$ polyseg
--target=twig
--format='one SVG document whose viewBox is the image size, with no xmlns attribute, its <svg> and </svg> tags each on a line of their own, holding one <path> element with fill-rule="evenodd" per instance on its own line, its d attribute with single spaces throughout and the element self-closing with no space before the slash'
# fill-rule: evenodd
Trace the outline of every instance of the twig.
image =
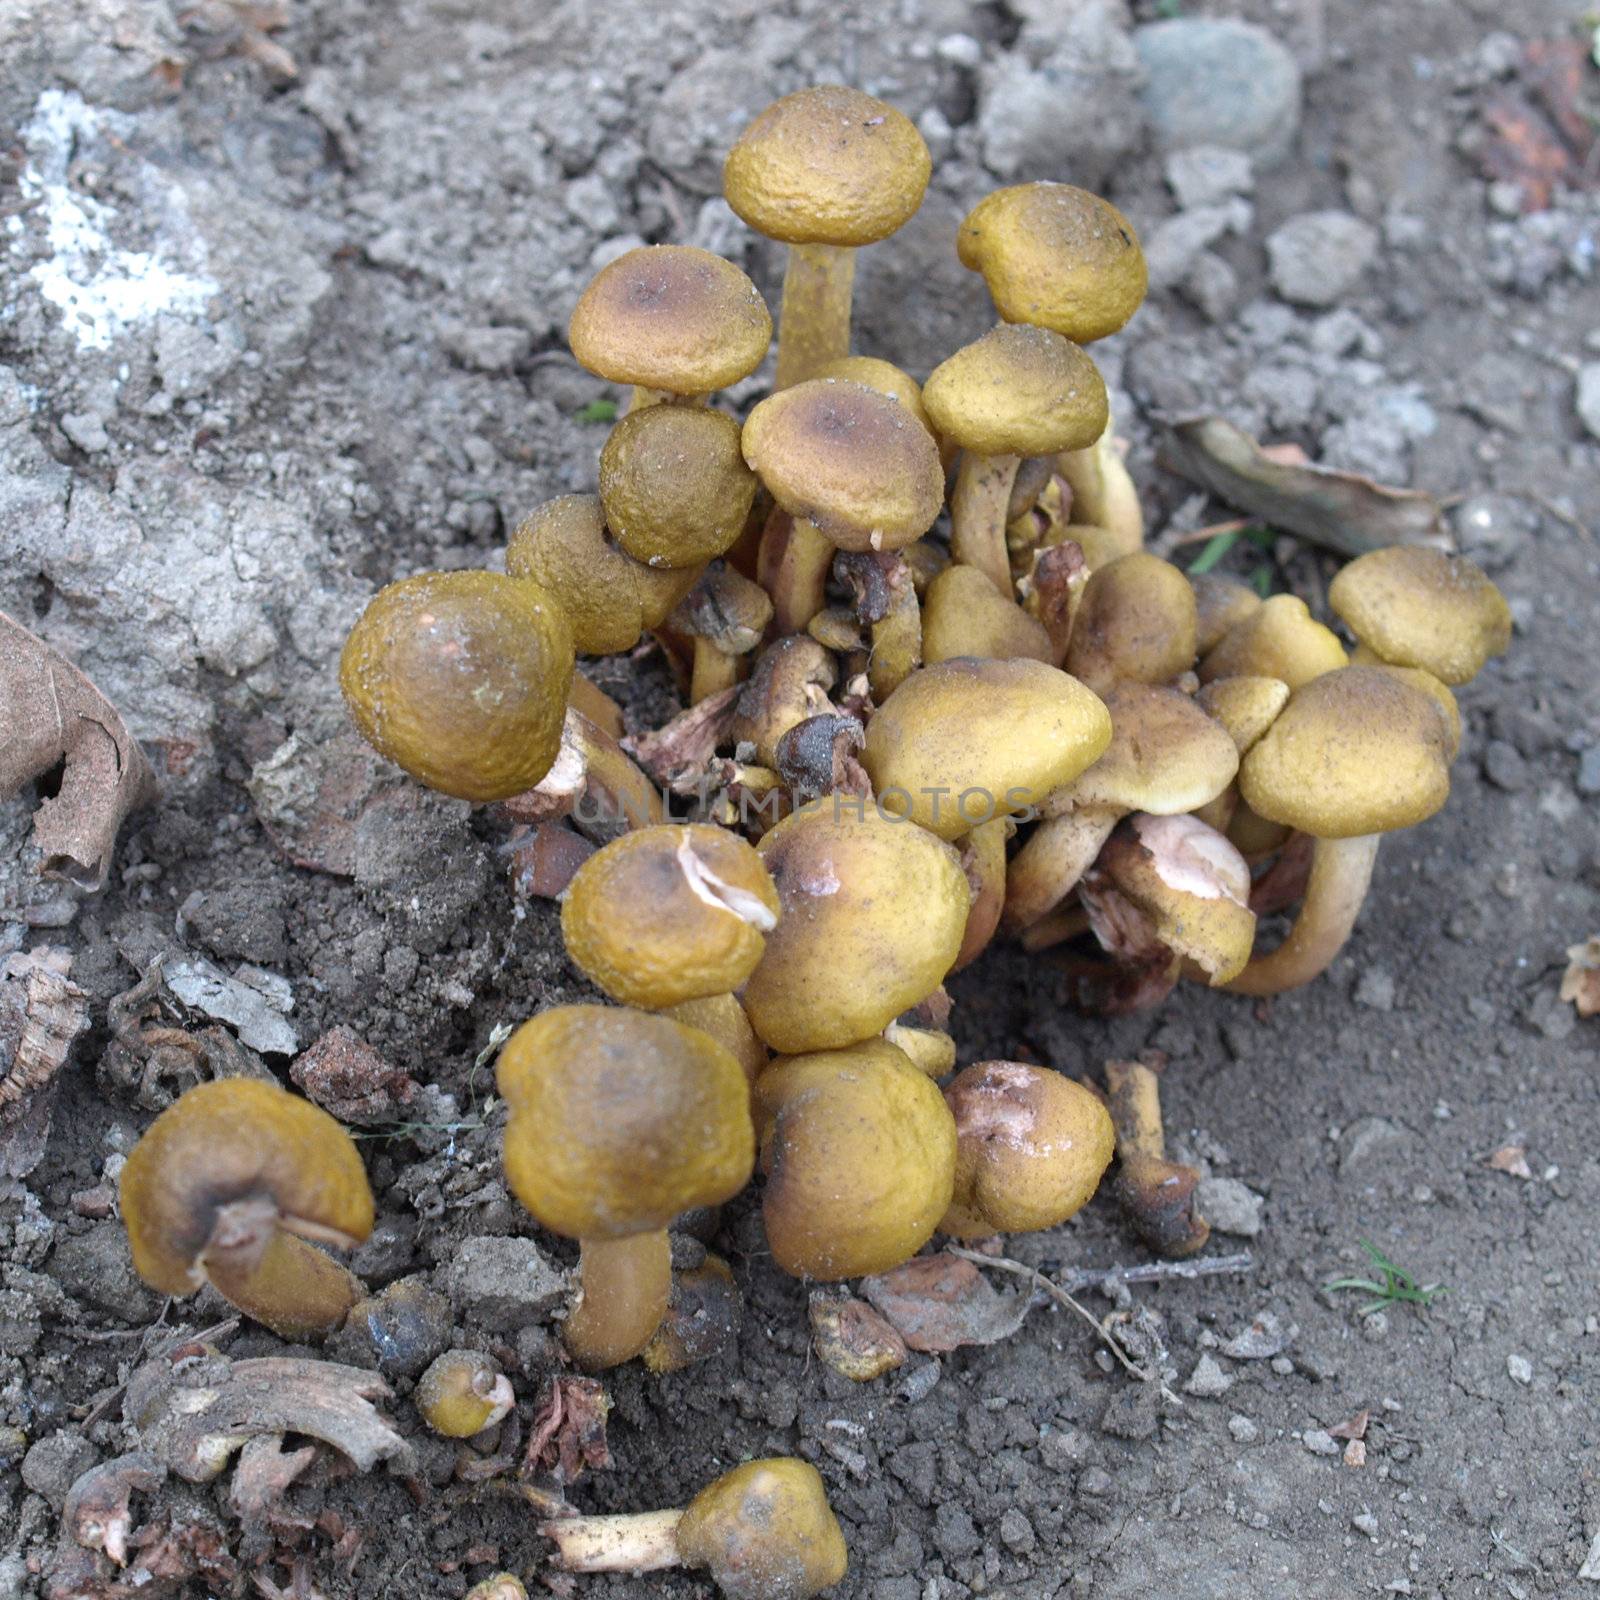
<svg viewBox="0 0 1600 1600">
<path fill-rule="evenodd" d="M 1212 1276 L 1246 1272 L 1254 1267 L 1253 1255 L 1248 1251 L 1242 1251 L 1235 1254 L 1178 1260 L 1168 1260 L 1102 1269 L 1076 1268 L 1067 1271 L 1052 1263 L 1045 1263 L 1040 1271 L 1055 1274 L 1054 1281 L 1069 1290 L 1092 1288 L 1107 1283 L 1130 1284 L 1176 1279 L 1189 1280 Z"/>
</svg>

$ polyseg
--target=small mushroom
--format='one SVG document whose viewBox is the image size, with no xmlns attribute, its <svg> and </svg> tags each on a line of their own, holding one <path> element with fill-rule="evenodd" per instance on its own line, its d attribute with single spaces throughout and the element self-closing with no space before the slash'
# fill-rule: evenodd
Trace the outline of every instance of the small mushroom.
<svg viewBox="0 0 1600 1600">
<path fill-rule="evenodd" d="M 940 1231 L 955 1238 L 977 1238 L 999 1233 L 1038 1231 L 1059 1226 L 1083 1207 L 1093 1195 L 1112 1157 L 1115 1140 L 1111 1120 L 1099 1096 L 1057 1072 L 1016 1062 L 990 1061 L 973 1064 L 957 1075 L 944 1092 L 955 1121 L 958 1138 L 954 1192 L 951 1206 L 940 1224 Z"/>
<path fill-rule="evenodd" d="M 778 746 L 784 735 L 801 722 L 833 709 L 827 694 L 836 681 L 837 671 L 827 651 L 809 636 L 793 635 L 776 640 L 758 659 L 735 704 L 728 734 L 735 743 L 753 745 L 757 760 L 765 767 L 776 768 Z"/>
<path fill-rule="evenodd" d="M 872 696 L 881 703 L 924 661 L 923 620 L 911 569 L 899 554 L 868 552 L 840 552 L 834 559 L 833 574 L 853 591 L 860 620 L 871 627 L 871 649 L 866 669 Z"/>
<path fill-rule="evenodd" d="M 445 1351 L 434 1360 L 418 1380 L 414 1400 L 423 1419 L 434 1432 L 448 1438 L 469 1438 L 499 1423 L 511 1411 L 515 1398 L 511 1383 L 485 1355 L 475 1351 L 457 1349 Z"/>
<path fill-rule="evenodd" d="M 973 889 L 973 897 L 960 950 L 952 970 L 957 971 L 968 965 L 987 948 L 999 926 L 1006 896 L 1007 846 L 1015 828 L 1015 822 L 1009 817 L 997 817 L 976 827 L 956 844 L 963 850 L 963 865 Z"/>
<path fill-rule="evenodd" d="M 1335 633 L 1312 618 L 1304 601 L 1293 595 L 1274 595 L 1244 615 L 1200 661 L 1198 672 L 1202 683 L 1229 676 L 1249 675 L 1273 677 L 1287 684 L 1292 692 L 1321 674 L 1347 666 L 1348 658 Z"/>
<path fill-rule="evenodd" d="M 1093 567 L 1143 547 L 1144 519 L 1137 489 L 1125 464 L 1123 453 L 1109 419 L 1099 439 L 1087 449 L 1061 452 L 1054 467 L 1069 488 L 1074 523 L 1100 529 L 1103 537 L 1085 543 Z"/>
<path fill-rule="evenodd" d="M 575 653 L 572 629 L 561 607 L 534 583 L 484 571 L 422 573 L 388 585 L 369 603 L 345 643 L 340 662 L 340 684 L 356 729 L 376 749 L 426 786 L 475 803 L 502 800 L 532 787 L 545 777 L 558 755 Z"/>
<path fill-rule="evenodd" d="M 510 1112 L 504 1139 L 507 1184 L 542 1227 L 580 1242 L 579 1296 L 567 1319 L 564 1340 L 576 1363 L 590 1371 L 616 1365 L 644 1351 L 663 1319 L 672 1283 L 667 1225 L 684 1210 L 727 1201 L 747 1183 L 755 1159 L 747 1080 L 738 1062 L 710 1036 L 663 1017 L 623 1008 L 573 1005 L 550 1009 L 517 1029 L 497 1060 L 497 1084 Z"/>
<path fill-rule="evenodd" d="M 634 829 L 662 822 L 666 811 L 660 791 L 622 748 L 620 742 L 573 706 L 568 707 L 561 725 L 559 754 L 547 773 L 533 788 L 515 798 L 507 808 L 519 821 L 540 822 L 573 814 L 580 822 L 621 823 Z"/>
<path fill-rule="evenodd" d="M 287 1338 L 332 1332 L 367 1291 L 358 1278 L 306 1240 L 349 1249 L 368 1237 L 374 1221 L 374 1203 L 357 1148 L 342 1127 L 323 1110 L 261 1079 L 226 1078 L 190 1088 L 151 1124 L 129 1155 L 120 1179 L 120 1203 L 136 1270 L 144 1281 L 166 1295 L 187 1296 L 208 1282 L 239 1309 Z"/>
<path fill-rule="evenodd" d="M 1108 415 L 1105 385 L 1093 361 L 1070 341 L 1045 327 L 1002 324 L 945 360 L 929 377 L 923 389 L 924 405 L 942 435 L 963 447 L 962 461 L 951 500 L 951 549 L 955 560 L 978 568 L 1009 598 L 1013 594 L 1006 534 L 1012 491 L 1023 457 L 1041 457 L 1092 445 L 1105 428 Z"/>
<path fill-rule="evenodd" d="M 732 146 L 724 162 L 723 191 L 728 204 L 753 230 L 790 246 L 780 318 L 775 390 L 782 390 L 813 377 L 822 366 L 849 355 L 851 308 L 856 249 L 888 238 L 918 211 L 931 173 L 931 155 L 915 125 L 895 107 L 851 88 L 828 85 L 806 88 L 782 98 L 761 112 Z"/>
<path fill-rule="evenodd" d="M 670 627 L 693 640 L 693 659 L 688 698 L 692 705 L 734 685 L 739 679 L 742 660 L 759 646 L 774 613 L 771 600 L 760 586 L 728 567 L 714 566 L 704 573 L 671 617 Z"/>
<path fill-rule="evenodd" d="M 778 890 L 754 848 L 726 829 L 697 824 L 655 826 L 619 836 L 588 859 L 571 879 L 562 904 L 562 931 L 567 951 L 579 968 L 614 1001 L 654 1010 L 739 989 L 761 958 L 767 936 L 778 922 Z"/>
<path fill-rule="evenodd" d="M 1243 583 L 1215 572 L 1189 574 L 1189 581 L 1195 596 L 1197 615 L 1197 652 L 1203 658 L 1236 626 L 1261 607 L 1263 599 L 1255 590 Z"/>
<path fill-rule="evenodd" d="M 755 1033 L 739 998 L 731 993 L 722 993 L 676 1003 L 663 1008 L 664 1014 L 676 1021 L 707 1034 L 732 1054 L 742 1067 L 749 1082 L 753 1084 L 770 1060 L 769 1052 Z"/>
<path fill-rule="evenodd" d="M 1110 1115 L 1115 1129 L 1119 1169 L 1113 1187 L 1137 1235 L 1152 1251 L 1169 1258 L 1181 1258 L 1198 1252 L 1210 1236 L 1210 1225 L 1194 1208 L 1199 1175 L 1195 1168 L 1167 1160 L 1157 1072 L 1142 1062 L 1114 1060 L 1105 1063 Z"/>
<path fill-rule="evenodd" d="M 1166 684 L 1195 665 L 1197 621 L 1194 595 L 1186 576 L 1174 565 L 1140 550 L 1092 570 L 1076 616 L 1066 662 L 1067 670 L 1102 696 L 1118 681 Z"/>
<path fill-rule="evenodd" d="M 689 246 L 660 245 L 631 249 L 603 267 L 586 288 L 573 311 L 568 330 L 569 345 L 581 366 L 610 382 L 634 386 L 633 409 L 663 398 L 701 399 L 748 376 L 761 364 L 771 342 L 772 318 L 754 283 L 736 265 L 708 252 Z"/>
<path fill-rule="evenodd" d="M 951 565 L 930 583 L 922 618 L 923 659 L 930 665 L 962 656 L 996 659 L 1028 658 L 1055 666 L 1058 660 L 1051 636 L 1045 625 L 997 589 L 990 579 L 973 566 Z"/>
<path fill-rule="evenodd" d="M 564 1517 L 541 1523 L 539 1532 L 557 1545 L 556 1564 L 566 1571 L 643 1572 L 678 1566 L 704 1569 L 728 1600 L 805 1600 L 843 1579 L 849 1559 L 841 1530 L 829 1506 L 821 1478 L 812 1465 L 790 1457 L 749 1461 L 716 1479 L 686 1509 L 618 1516 Z"/>
<path fill-rule="evenodd" d="M 937 1085 L 899 1049 L 881 1038 L 843 1048 L 780 1058 L 760 1077 L 754 1095 L 764 1177 L 763 1214 L 768 1241 L 777 1264 L 792 1275 L 827 1281 L 884 1272 L 912 1257 L 932 1235 L 950 1205 L 956 1160 L 956 1127 Z"/>
<path fill-rule="evenodd" d="M 1289 700 L 1289 687 L 1280 680 L 1264 676 L 1243 675 L 1216 679 L 1199 689 L 1194 702 L 1223 727 L 1232 739 L 1241 759 L 1264 734 Z M 1215 798 L 1196 808 L 1196 814 L 1210 826 L 1226 833 L 1239 807 L 1238 787 L 1234 782 Z"/>
</svg>

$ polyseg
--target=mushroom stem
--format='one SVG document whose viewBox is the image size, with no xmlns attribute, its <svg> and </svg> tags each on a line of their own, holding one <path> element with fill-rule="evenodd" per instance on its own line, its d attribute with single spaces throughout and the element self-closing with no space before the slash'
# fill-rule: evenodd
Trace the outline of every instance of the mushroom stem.
<svg viewBox="0 0 1600 1600">
<path fill-rule="evenodd" d="M 697 636 L 693 643 L 693 660 L 689 693 L 690 704 L 694 705 L 711 696 L 731 687 L 739 681 L 739 667 L 738 658 L 719 648 L 712 640 Z"/>
<path fill-rule="evenodd" d="M 1022 458 L 1014 455 L 983 455 L 969 450 L 964 453 L 951 499 L 951 550 L 954 560 L 982 571 L 1009 600 L 1014 598 L 1006 536 L 1009 501 Z"/>
<path fill-rule="evenodd" d="M 665 820 L 665 812 L 659 792 L 649 778 L 629 757 L 618 742 L 583 714 L 569 707 L 562 742 L 571 741 L 581 756 L 587 790 L 601 792 L 614 807 L 612 820 L 624 820 L 631 829 L 657 824 Z"/>
<path fill-rule="evenodd" d="M 229 1303 L 284 1338 L 300 1338 L 332 1332 L 342 1325 L 351 1308 L 369 1293 L 358 1277 L 324 1252 L 273 1223 L 273 1232 L 260 1253 L 231 1251 L 217 1236 L 229 1225 L 223 1214 L 236 1208 L 223 1207 L 211 1245 L 200 1261 L 199 1272 Z"/>
<path fill-rule="evenodd" d="M 1123 553 L 1129 553 L 1142 547 L 1144 539 L 1144 520 L 1138 493 L 1114 441 L 1110 420 L 1097 443 L 1083 450 L 1063 452 L 1056 458 L 1056 468 L 1071 490 L 1071 520 L 1104 528 L 1117 536 Z"/>
<path fill-rule="evenodd" d="M 710 401 L 710 394 L 679 394 L 672 391 L 635 385 L 632 390 L 629 404 L 626 409 L 627 414 L 659 404 L 677 404 L 687 406 L 706 407 Z"/>
<path fill-rule="evenodd" d="M 541 1523 L 538 1531 L 557 1545 L 556 1564 L 565 1571 L 594 1572 L 644 1572 L 683 1565 L 676 1543 L 676 1531 L 683 1514 L 679 1509 L 636 1514 L 561 1518 Z"/>
<path fill-rule="evenodd" d="M 1113 808 L 1085 807 L 1043 820 L 1009 865 L 1002 928 L 1014 935 L 1038 922 L 1064 900 L 1093 863 L 1123 813 Z"/>
<path fill-rule="evenodd" d="M 1201 1249 L 1209 1236 L 1210 1224 L 1194 1210 L 1194 1197 L 1199 1178 L 1197 1169 L 1166 1159 L 1158 1076 L 1151 1068 L 1139 1062 L 1108 1061 L 1105 1069 L 1111 1116 L 1116 1136 L 1116 1150 L 1120 1165 L 1114 1189 L 1136 1233 L 1152 1249 L 1162 1256 L 1181 1258 Z"/>
<path fill-rule="evenodd" d="M 569 1353 L 580 1367 L 593 1372 L 615 1366 L 639 1354 L 651 1340 L 666 1313 L 671 1290 L 671 1259 L 669 1238 L 664 1228 L 611 1240 L 581 1240 L 578 1297 L 566 1320 L 563 1337 Z"/>
<path fill-rule="evenodd" d="M 1342 839 L 1317 839 L 1314 845 L 1306 893 L 1294 925 L 1281 945 L 1268 955 L 1254 958 L 1239 976 L 1225 986 L 1231 992 L 1266 997 L 1308 983 L 1324 971 L 1347 941 L 1367 892 L 1381 836 L 1374 834 Z"/>
<path fill-rule="evenodd" d="M 779 391 L 809 379 L 825 366 L 849 355 L 855 248 L 818 243 L 791 244 L 783 289 L 774 391 Z"/>
<path fill-rule="evenodd" d="M 1078 937 L 1090 930 L 1090 919 L 1081 904 L 1062 904 L 1023 931 L 1019 939 L 1022 948 L 1031 953 L 1036 953 Z"/>
<path fill-rule="evenodd" d="M 1118 1155 L 1123 1159 L 1133 1156 L 1165 1157 L 1164 1128 L 1159 1096 L 1159 1078 L 1151 1068 L 1140 1062 L 1109 1060 L 1105 1068 L 1110 1111 L 1115 1129 Z"/>
<path fill-rule="evenodd" d="M 811 619 L 823 608 L 828 574 L 836 552 L 832 543 L 808 519 L 798 519 L 776 507 L 769 517 L 762 536 L 758 559 L 758 583 L 770 594 L 774 609 L 774 633 L 778 636 L 804 632 Z"/>
</svg>

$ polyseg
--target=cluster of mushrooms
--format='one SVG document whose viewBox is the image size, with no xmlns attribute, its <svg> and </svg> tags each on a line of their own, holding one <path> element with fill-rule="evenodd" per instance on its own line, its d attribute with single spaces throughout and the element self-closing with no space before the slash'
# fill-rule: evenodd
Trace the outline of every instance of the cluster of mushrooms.
<svg viewBox="0 0 1600 1600">
<path fill-rule="evenodd" d="M 1030 954 L 1091 937 L 1101 951 L 1081 992 L 1107 1005 L 1153 1004 L 1184 978 L 1258 997 L 1311 981 L 1351 932 L 1383 833 L 1424 821 L 1444 803 L 1460 728 L 1453 693 L 1510 639 L 1506 603 L 1477 567 L 1429 547 L 1384 548 L 1350 563 L 1328 591 L 1354 652 L 1299 599 L 1184 571 L 1144 550 L 1140 505 L 1112 432 L 1104 383 L 1085 346 L 1123 327 L 1144 298 L 1147 269 L 1132 227 L 1108 202 L 1060 182 L 1022 183 L 987 196 L 959 228 L 958 256 L 987 282 L 1000 322 L 919 383 L 882 359 L 849 353 L 854 251 L 890 236 L 921 204 L 931 158 L 910 120 L 854 89 L 820 86 L 778 100 L 746 129 L 725 162 L 727 202 L 753 229 L 790 246 L 773 391 L 740 420 L 709 402 L 764 361 L 773 323 L 751 279 L 711 253 L 670 244 L 630 250 L 599 271 L 573 310 L 569 341 L 582 366 L 633 394 L 600 454 L 597 494 L 562 496 L 534 510 L 510 538 L 504 571 L 423 572 L 382 589 L 349 635 L 340 675 L 354 723 L 377 750 L 436 791 L 495 805 L 568 866 L 560 921 L 569 957 L 612 1003 L 548 1008 L 513 1033 L 498 1060 L 508 1185 L 540 1226 L 580 1244 L 567 1353 L 591 1372 L 637 1357 L 669 1371 L 719 1346 L 738 1317 L 732 1270 L 713 1254 L 676 1248 L 675 1224 L 735 1197 L 760 1167 L 766 1239 L 784 1272 L 826 1282 L 888 1271 L 942 1232 L 960 1240 L 1057 1226 L 1088 1201 L 1113 1159 L 1153 1247 L 1180 1254 L 1205 1238 L 1179 1170 L 1165 1161 L 1153 1072 L 1113 1063 L 1106 1094 L 1031 1063 L 986 1060 L 957 1072 L 944 979 L 1003 936 Z M 194 1088 L 157 1120 L 126 1164 L 122 1201 L 140 1274 L 171 1294 L 209 1283 L 268 1326 L 299 1337 L 338 1327 L 367 1290 L 318 1245 L 351 1245 L 372 1227 L 372 1200 L 355 1147 L 331 1117 L 272 1085 L 232 1080 Z M 800 1597 L 839 1579 L 845 1548 L 810 1467 L 766 1461 L 721 1479 L 685 1513 L 549 1524 L 571 1567 L 706 1561 L 726 1594 Z M 637 648 L 650 635 L 676 673 L 689 708 L 665 728 L 627 741 L 620 711 L 574 664 Z M 471 1435 L 505 1414 L 511 1387 L 480 1355 L 448 1352 L 418 1384 L 417 1404 L 440 1432 Z M 756 1559 L 709 1513 L 765 1497 L 780 1551 Z M 1300 904 L 1277 948 L 1255 953 L 1257 913 Z M 204 1185 L 176 1184 L 184 1141 L 205 1143 Z"/>
</svg>

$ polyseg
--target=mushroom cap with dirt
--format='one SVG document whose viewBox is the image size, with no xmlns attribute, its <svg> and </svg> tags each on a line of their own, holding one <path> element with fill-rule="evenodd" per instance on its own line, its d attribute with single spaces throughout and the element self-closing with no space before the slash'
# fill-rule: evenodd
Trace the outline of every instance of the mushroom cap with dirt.
<svg viewBox="0 0 1600 1600">
<path fill-rule="evenodd" d="M 984 198 L 964 219 L 956 240 L 961 264 L 983 275 L 1000 316 L 1012 323 L 1028 323 L 1051 329 L 1080 344 L 1105 337 L 1123 327 L 1142 303 L 1147 289 L 1147 268 L 1137 235 L 1124 215 L 1107 201 L 1071 185 L 1042 181 L 1001 188 Z"/>
<path fill-rule="evenodd" d="M 582 865 L 566 887 L 561 913 L 562 934 L 569 956 L 611 999 L 652 1011 L 738 989 L 758 964 L 779 912 L 778 892 L 756 849 L 728 830 L 704 824 L 662 825 L 631 832 L 609 842 Z"/>
<path fill-rule="evenodd" d="M 437 1357 L 419 1378 L 414 1397 L 417 1408 L 430 1428 L 446 1438 L 470 1438 L 501 1421 L 511 1411 L 515 1396 L 509 1380 L 480 1352 L 453 1348 Z"/>
<path fill-rule="evenodd" d="M 758 1081 L 754 1094 L 764 1176 L 763 1212 L 768 1240 L 778 1265 L 793 1275 L 831 1281 L 886 1271 L 913 1256 L 932 1235 L 951 1202 L 958 1140 L 954 1120 L 936 1084 L 897 1047 L 880 1038 L 842 1048 L 776 1059 Z"/>
<path fill-rule="evenodd" d="M 772 318 L 753 281 L 735 264 L 702 249 L 679 245 L 651 245 L 627 251 L 601 269 L 582 293 L 569 321 L 568 342 L 580 365 L 609 382 L 678 395 L 700 395 L 726 387 L 753 373 L 766 354 L 772 338 Z"/>
<path fill-rule="evenodd" d="M 988 1061 L 972 1064 L 956 1076 L 943 1092 L 955 1120 L 958 1138 L 954 1195 L 939 1231 L 956 1238 L 976 1238 L 998 1233 L 1037 1231 L 1060 1225 L 1089 1202 L 1113 1156 L 1114 1130 L 1104 1104 L 1094 1093 L 1056 1071 L 1011 1061 Z"/>
<path fill-rule="evenodd" d="M 562 607 L 534 583 L 486 571 L 426 572 L 388 585 L 371 600 L 345 642 L 340 663 L 340 685 L 357 730 L 375 749 L 428 787 L 473 802 L 499 801 L 534 787 L 548 773 L 558 754 L 575 658 L 573 632 Z"/>
<path fill-rule="evenodd" d="M 1511 611 L 1497 587 L 1475 562 L 1428 546 L 1401 545 L 1371 551 L 1344 566 L 1329 586 L 1328 605 L 1378 658 L 1395 665 L 1423 669 L 1448 686 L 1470 682 L 1489 658 L 1503 654 L 1511 642 Z"/>
</svg>

